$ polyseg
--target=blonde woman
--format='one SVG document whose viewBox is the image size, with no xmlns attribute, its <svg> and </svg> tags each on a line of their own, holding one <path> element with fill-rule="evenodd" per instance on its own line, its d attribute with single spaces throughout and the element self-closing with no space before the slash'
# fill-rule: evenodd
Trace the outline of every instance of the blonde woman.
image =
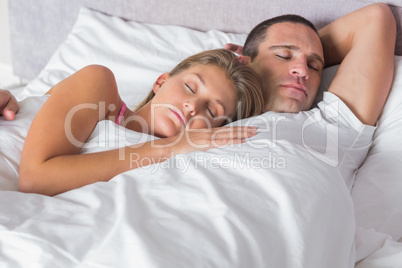
<svg viewBox="0 0 402 268">
<path fill-rule="evenodd" d="M 152 163 L 164 160 L 174 155 L 199 150 L 204 150 L 225 145 L 239 143 L 256 134 L 256 129 L 252 127 L 220 127 L 227 122 L 260 114 L 263 108 L 263 101 L 261 83 L 257 74 L 250 68 L 238 62 L 232 53 L 223 49 L 217 49 L 200 53 L 190 57 L 180 63 L 169 73 L 162 74 L 154 83 L 150 94 L 136 110 L 129 110 L 119 95 L 113 73 L 105 67 L 93 65 L 85 67 L 53 87 L 48 93 L 51 94 L 36 116 L 27 135 L 22 154 L 19 177 L 19 186 L 21 191 L 53 195 L 99 181 L 107 181 L 118 174 L 139 166 L 133 166 L 129 161 L 129 155 L 134 153 L 143 158 L 153 159 Z M 91 134 L 98 123 L 103 120 L 111 120 L 130 130 L 153 135 L 161 138 L 152 142 L 146 142 L 138 146 L 125 148 L 125 160 L 119 160 L 119 149 L 87 154 L 79 154 L 81 148 L 66 135 L 66 127 L 75 140 L 83 144 Z M 76 110 L 70 120 L 70 124 L 65 126 L 66 118 L 73 109 Z M 82 104 L 87 105 L 87 109 L 76 109 Z"/>
</svg>

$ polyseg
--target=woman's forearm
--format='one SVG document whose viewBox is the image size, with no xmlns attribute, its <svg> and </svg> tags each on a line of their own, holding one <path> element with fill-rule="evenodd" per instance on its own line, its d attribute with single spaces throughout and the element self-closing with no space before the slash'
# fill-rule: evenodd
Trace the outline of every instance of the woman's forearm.
<svg viewBox="0 0 402 268">
<path fill-rule="evenodd" d="M 25 165 L 21 168 L 19 184 L 20 190 L 24 192 L 38 193 L 48 195 L 54 195 L 100 181 L 107 181 L 117 175 L 126 171 L 150 164 L 164 161 L 173 155 L 168 148 L 153 148 L 152 141 L 135 147 L 127 147 L 101 152 L 88 154 L 74 155 L 63 155 L 54 157 L 41 163 L 33 163 L 29 165 Z"/>
<path fill-rule="evenodd" d="M 55 156 L 44 161 L 33 159 L 21 166 L 20 173 L 20 190 L 26 192 L 31 192 L 49 195 L 53 195 L 90 184 L 95 182 L 106 181 L 123 172 L 145 166 L 151 164 L 160 163 L 170 158 L 175 155 L 197 151 L 204 151 L 213 148 L 233 144 L 238 144 L 244 142 L 248 138 L 256 135 L 257 128 L 252 127 L 223 127 L 210 129 L 184 131 L 178 135 L 168 138 L 159 139 L 140 144 L 125 147 L 113 150 L 95 153 L 78 155 L 76 154 Z"/>
</svg>

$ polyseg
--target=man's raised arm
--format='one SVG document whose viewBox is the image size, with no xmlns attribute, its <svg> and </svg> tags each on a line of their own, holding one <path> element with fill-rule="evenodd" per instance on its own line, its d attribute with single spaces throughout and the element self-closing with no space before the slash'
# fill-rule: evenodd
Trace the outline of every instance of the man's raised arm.
<svg viewBox="0 0 402 268">
<path fill-rule="evenodd" d="M 341 99 L 364 124 L 375 125 L 386 100 L 392 82 L 394 66 L 394 52 L 396 36 L 396 27 L 395 20 L 391 11 L 387 5 L 382 3 L 368 6 L 346 15 L 331 23 L 319 31 L 319 34 L 323 44 L 326 64 L 328 66 L 341 63 L 333 81 L 330 86 L 328 91 L 333 93 Z"/>
</svg>

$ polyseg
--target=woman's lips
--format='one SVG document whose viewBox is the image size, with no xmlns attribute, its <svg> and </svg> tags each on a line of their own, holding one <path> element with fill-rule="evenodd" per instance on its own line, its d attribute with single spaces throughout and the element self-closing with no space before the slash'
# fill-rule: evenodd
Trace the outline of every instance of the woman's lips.
<svg viewBox="0 0 402 268">
<path fill-rule="evenodd" d="M 179 112 L 170 108 L 169 108 L 173 113 L 182 123 L 185 128 L 186 125 L 186 121 L 184 117 L 181 112 Z"/>
</svg>

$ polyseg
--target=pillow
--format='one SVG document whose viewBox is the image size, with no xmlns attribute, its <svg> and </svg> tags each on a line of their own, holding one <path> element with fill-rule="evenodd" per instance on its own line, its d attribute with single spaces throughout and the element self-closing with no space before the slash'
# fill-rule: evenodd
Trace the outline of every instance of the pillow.
<svg viewBox="0 0 402 268">
<path fill-rule="evenodd" d="M 189 56 L 208 49 L 221 48 L 228 42 L 243 44 L 246 38 L 246 34 L 233 34 L 216 31 L 202 32 L 179 26 L 149 24 L 132 21 L 126 21 L 118 17 L 109 16 L 86 8 L 81 8 L 78 18 L 66 40 L 61 44 L 37 78 L 27 85 L 22 94 L 18 95 L 18 99 L 22 99 L 28 96 L 37 95 L 42 95 L 58 82 L 85 66 L 91 64 L 99 64 L 104 65 L 111 69 L 115 75 L 120 94 L 125 102 L 130 106 L 135 106 L 141 102 L 152 88 L 154 82 L 161 73 L 168 72 L 182 60 Z"/>
<path fill-rule="evenodd" d="M 368 229 L 372 228 L 379 232 L 391 235 L 394 240 L 402 242 L 402 56 L 395 56 L 395 68 L 394 79 L 389 96 L 378 122 L 378 126 L 375 132 L 373 142 L 366 159 L 356 174 L 355 184 L 352 190 L 352 196 L 355 205 L 356 219 L 356 224 L 361 227 Z"/>
</svg>

